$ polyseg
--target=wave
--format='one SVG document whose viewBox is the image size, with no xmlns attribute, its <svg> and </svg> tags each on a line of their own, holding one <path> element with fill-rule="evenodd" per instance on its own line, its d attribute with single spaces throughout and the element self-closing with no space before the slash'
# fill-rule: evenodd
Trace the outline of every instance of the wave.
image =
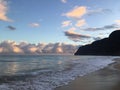
<svg viewBox="0 0 120 90">
<path fill-rule="evenodd" d="M 66 85 L 71 81 L 75 79 L 75 78 L 79 76 L 83 76 L 87 74 L 103 68 L 114 62 L 113 59 L 113 57 L 105 57 L 95 56 L 97 57 L 92 57 L 82 58 L 82 60 L 78 59 L 74 59 L 74 58 L 71 60 L 70 67 L 67 68 L 63 70 L 58 71 L 52 70 L 48 71 L 36 72 L 30 73 L 35 76 L 31 77 L 28 77 L 24 80 L 17 81 L 13 81 L 9 83 L 2 83 L 0 86 L 0 90 L 52 90 L 57 87 L 64 85 Z"/>
</svg>

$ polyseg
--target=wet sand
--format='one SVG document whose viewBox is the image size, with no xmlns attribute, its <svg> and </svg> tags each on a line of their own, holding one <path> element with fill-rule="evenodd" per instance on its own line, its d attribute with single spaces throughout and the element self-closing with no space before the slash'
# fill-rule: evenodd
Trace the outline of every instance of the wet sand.
<svg viewBox="0 0 120 90">
<path fill-rule="evenodd" d="M 55 90 L 120 90 L 120 58 L 115 59 L 116 62 L 103 69 L 97 71 L 89 74 L 82 77 L 79 77 L 75 79 L 75 80 L 71 82 L 67 85 L 56 88 Z"/>
</svg>

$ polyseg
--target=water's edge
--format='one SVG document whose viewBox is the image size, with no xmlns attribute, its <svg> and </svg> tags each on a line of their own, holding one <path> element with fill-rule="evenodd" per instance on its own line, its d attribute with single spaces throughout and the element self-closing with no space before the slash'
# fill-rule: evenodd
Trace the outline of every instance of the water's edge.
<svg viewBox="0 0 120 90">
<path fill-rule="evenodd" d="M 0 90 L 52 90 L 57 87 L 62 86 L 67 84 L 71 81 L 75 79 L 76 77 L 83 76 L 87 74 L 101 69 L 107 66 L 112 63 L 114 63 L 113 59 L 115 58 L 111 57 L 97 57 L 93 58 L 89 57 L 86 59 L 82 60 L 82 61 L 78 59 L 72 60 L 72 64 L 73 63 L 71 67 L 73 68 L 68 68 L 67 70 L 51 72 L 52 71 L 47 71 L 47 74 L 46 72 L 41 74 L 42 73 L 37 74 L 39 73 L 34 73 L 29 76 L 30 75 L 22 75 L 22 77 L 20 76 L 16 76 L 17 79 L 14 78 L 16 77 L 10 77 L 9 80 L 7 80 L 5 81 L 5 76 L 4 79 L 0 78 L 1 79 L 4 81 L 4 83 L 2 82 L 1 81 Z M 6 77 L 8 78 L 7 75 Z"/>
</svg>

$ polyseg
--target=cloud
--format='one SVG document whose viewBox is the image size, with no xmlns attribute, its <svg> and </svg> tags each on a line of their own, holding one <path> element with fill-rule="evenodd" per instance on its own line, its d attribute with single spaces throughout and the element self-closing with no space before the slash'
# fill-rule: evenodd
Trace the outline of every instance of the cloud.
<svg viewBox="0 0 120 90">
<path fill-rule="evenodd" d="M 73 27 L 69 29 L 68 32 L 73 33 L 75 33 L 76 28 Z"/>
<path fill-rule="evenodd" d="M 26 52 L 32 53 L 36 53 L 37 49 L 37 47 L 35 46 L 31 46 L 33 47 L 28 47 L 27 49 L 28 51 Z"/>
<path fill-rule="evenodd" d="M 87 11 L 87 15 L 90 15 L 103 13 L 109 13 L 113 12 L 109 9 L 98 8 L 100 9 L 93 10 L 89 10 Z"/>
<path fill-rule="evenodd" d="M 57 53 L 64 53 L 63 47 L 65 46 L 61 43 L 54 43 L 56 44 L 50 43 L 50 44 L 46 45 L 43 50 L 44 53 L 49 52 L 50 53 L 54 53 L 52 52 Z"/>
<path fill-rule="evenodd" d="M 69 20 L 67 21 L 63 21 L 62 23 L 62 27 L 65 27 L 73 25 L 71 24 L 73 23 Z"/>
<path fill-rule="evenodd" d="M 119 25 L 120 25 L 120 20 L 115 20 L 116 24 Z"/>
<path fill-rule="evenodd" d="M 114 24 L 110 25 L 107 25 L 103 27 L 104 31 L 106 29 L 113 29 L 118 28 L 118 25 Z"/>
<path fill-rule="evenodd" d="M 86 24 L 86 21 L 83 19 L 79 20 L 78 20 L 75 26 L 78 27 L 80 27 Z"/>
<path fill-rule="evenodd" d="M 45 44 L 43 43 L 33 44 L 25 42 L 16 43 L 15 41 L 2 41 L 4 42 L 0 42 L 0 54 L 10 54 L 14 55 L 12 54 L 28 55 L 33 55 L 48 54 L 75 54 L 73 53 L 77 50 L 78 46 L 76 45 L 61 43 L 51 43 Z"/>
<path fill-rule="evenodd" d="M 90 10 L 85 6 L 79 6 L 72 9 L 72 10 L 68 12 L 63 14 L 63 16 L 69 17 L 72 18 L 76 18 L 74 19 L 78 18 L 77 19 L 81 18 L 85 15 L 91 15 L 96 14 L 100 14 L 104 13 L 102 14 L 106 13 L 110 13 L 113 11 L 109 9 L 100 8 L 95 10 Z"/>
<path fill-rule="evenodd" d="M 62 25 L 62 27 L 66 27 L 70 25 L 71 25 L 71 22 L 73 26 L 73 23 L 75 27 L 81 27 L 86 24 L 87 24 L 87 23 L 83 16 L 88 15 L 98 14 L 105 13 L 109 13 L 113 12 L 109 9 L 105 9 L 101 8 L 95 10 L 91 10 L 85 6 L 78 6 L 74 8 L 68 12 L 63 14 L 63 16 L 65 16 L 69 18 L 70 19 L 66 22 L 63 22 Z M 113 28 L 111 27 L 104 27 L 102 28 L 88 28 L 91 29 L 95 29 L 93 30 L 98 29 L 109 28 Z"/>
<path fill-rule="evenodd" d="M 16 30 L 16 28 L 12 26 L 8 26 L 6 27 L 10 30 Z"/>
<path fill-rule="evenodd" d="M 93 37 L 93 38 L 95 41 L 103 39 L 100 37 Z"/>
<path fill-rule="evenodd" d="M 88 28 L 82 29 L 85 30 L 92 31 L 103 30 L 112 29 L 116 29 L 120 27 L 116 24 L 112 24 L 110 25 L 106 25 L 102 27 L 96 28 L 98 27 L 93 27 L 91 28 L 92 27 Z"/>
<path fill-rule="evenodd" d="M 72 18 L 80 18 L 87 13 L 87 10 L 85 6 L 78 6 L 80 7 L 76 7 L 70 11 L 62 15 L 64 16 Z"/>
<path fill-rule="evenodd" d="M 67 3 L 67 0 L 61 0 L 62 3 Z"/>
<path fill-rule="evenodd" d="M 81 39 L 91 38 L 91 37 L 87 35 L 83 35 L 75 32 L 75 30 L 74 32 L 75 28 L 73 28 L 69 29 L 70 30 L 63 32 L 65 33 L 65 37 L 66 36 L 71 40 L 77 42 L 83 40 Z"/>
<path fill-rule="evenodd" d="M 0 43 L 0 53 L 3 54 L 13 54 L 14 53 L 19 54 L 23 53 L 22 49 L 17 46 L 16 42 L 12 41 L 4 41 Z"/>
<path fill-rule="evenodd" d="M 38 23 L 31 23 L 30 26 L 33 27 L 39 27 L 41 25 Z"/>
<path fill-rule="evenodd" d="M 5 21 L 13 21 L 7 17 L 8 8 L 8 4 L 6 0 L 0 0 L 0 20 Z"/>
</svg>

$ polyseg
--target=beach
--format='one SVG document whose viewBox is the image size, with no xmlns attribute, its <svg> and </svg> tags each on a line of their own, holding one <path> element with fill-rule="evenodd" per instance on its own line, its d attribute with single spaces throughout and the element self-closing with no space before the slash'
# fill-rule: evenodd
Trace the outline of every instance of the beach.
<svg viewBox="0 0 120 90">
<path fill-rule="evenodd" d="M 120 71 L 120 60 L 118 57 L 108 56 L 80 56 L 56 55 L 51 55 L 31 56 L 19 56 L 15 55 L 17 56 L 1 56 L 0 63 L 1 66 L 0 71 L 0 90 L 101 90 L 120 90 L 120 89 L 118 89 L 116 89 L 116 88 L 118 84 L 118 88 L 119 88 L 119 83 L 120 79 L 119 78 L 120 74 L 119 69 Z"/>
<path fill-rule="evenodd" d="M 120 90 L 120 58 L 118 58 L 114 59 L 115 62 L 114 63 L 109 65 L 106 67 L 102 69 L 91 73 L 81 77 L 79 77 L 72 81 L 67 85 L 61 86 L 56 88 L 55 90 Z"/>
</svg>

